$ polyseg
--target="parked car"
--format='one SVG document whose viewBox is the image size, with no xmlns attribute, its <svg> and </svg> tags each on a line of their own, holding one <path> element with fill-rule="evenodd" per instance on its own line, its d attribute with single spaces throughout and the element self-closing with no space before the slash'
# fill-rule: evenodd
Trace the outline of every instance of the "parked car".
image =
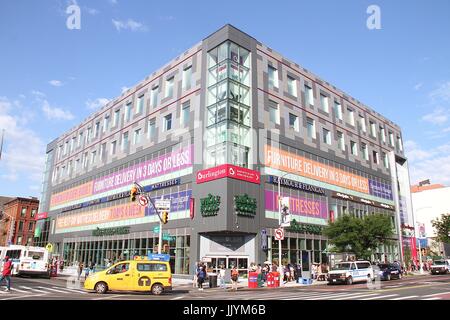
<svg viewBox="0 0 450 320">
<path fill-rule="evenodd" d="M 332 268 L 328 274 L 328 284 L 332 284 L 341 283 L 351 284 L 354 282 L 369 282 L 375 280 L 374 272 L 371 263 L 368 261 L 352 261 L 350 262 L 342 262 L 338 263 Z"/>
<path fill-rule="evenodd" d="M 398 264 L 390 263 L 381 263 L 376 265 L 379 269 L 377 276 L 381 279 L 379 280 L 384 280 L 388 281 L 392 279 L 401 279 L 402 277 L 402 271 L 399 265 Z"/>
<path fill-rule="evenodd" d="M 437 260 L 433 261 L 430 272 L 434 275 L 437 274 L 448 274 L 450 271 L 450 259 L 439 259 L 441 260 Z"/>
</svg>

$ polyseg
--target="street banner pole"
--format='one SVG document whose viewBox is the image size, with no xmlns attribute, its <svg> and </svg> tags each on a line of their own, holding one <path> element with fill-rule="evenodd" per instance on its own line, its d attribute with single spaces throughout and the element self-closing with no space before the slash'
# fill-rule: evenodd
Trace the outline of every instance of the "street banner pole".
<svg viewBox="0 0 450 320">
<path fill-rule="evenodd" d="M 162 246 L 162 225 L 163 227 L 162 219 L 160 219 L 159 237 L 158 250 L 158 254 L 161 254 Z M 163 200 L 163 198 L 161 195 L 161 200 Z"/>
</svg>

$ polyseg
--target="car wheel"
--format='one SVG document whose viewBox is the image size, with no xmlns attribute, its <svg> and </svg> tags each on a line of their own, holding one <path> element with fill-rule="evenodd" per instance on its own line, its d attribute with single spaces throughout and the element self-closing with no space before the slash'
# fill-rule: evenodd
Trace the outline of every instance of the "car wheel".
<svg viewBox="0 0 450 320">
<path fill-rule="evenodd" d="M 352 285 L 353 284 L 353 280 L 351 276 L 347 278 L 346 282 L 348 285 Z"/>
<path fill-rule="evenodd" d="M 388 273 L 386 276 L 386 280 L 389 281 L 391 280 L 391 275 Z"/>
<path fill-rule="evenodd" d="M 164 290 L 163 286 L 159 284 L 154 284 L 151 289 L 152 294 L 155 295 L 160 295 Z"/>
<path fill-rule="evenodd" d="M 100 282 L 95 285 L 95 291 L 100 294 L 103 294 L 107 292 L 108 288 L 106 283 L 104 282 Z"/>
</svg>

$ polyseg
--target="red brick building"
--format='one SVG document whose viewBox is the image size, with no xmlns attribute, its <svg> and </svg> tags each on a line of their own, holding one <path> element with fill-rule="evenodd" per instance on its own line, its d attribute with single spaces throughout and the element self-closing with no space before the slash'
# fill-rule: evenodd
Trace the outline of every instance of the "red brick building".
<svg viewBox="0 0 450 320">
<path fill-rule="evenodd" d="M 36 224 L 36 215 L 38 211 L 39 201 L 37 198 L 25 198 L 17 197 L 3 204 L 3 213 L 0 226 L 0 246 L 6 246 L 9 244 L 28 245 L 33 245 L 34 232 Z"/>
</svg>

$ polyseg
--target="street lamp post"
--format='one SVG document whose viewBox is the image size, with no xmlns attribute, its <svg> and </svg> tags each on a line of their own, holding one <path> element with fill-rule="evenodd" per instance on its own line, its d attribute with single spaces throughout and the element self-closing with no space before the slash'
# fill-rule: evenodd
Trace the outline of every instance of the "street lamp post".
<svg viewBox="0 0 450 320">
<path fill-rule="evenodd" d="M 279 227 L 281 227 L 282 220 L 281 205 L 281 179 L 290 173 L 286 173 L 283 175 L 278 177 L 278 198 L 279 218 Z M 280 239 L 279 242 L 279 258 L 278 265 L 279 263 L 280 282 L 280 286 L 282 286 L 283 282 L 283 280 L 282 280 L 284 276 L 283 274 L 282 261 L 282 244 Z"/>
</svg>

